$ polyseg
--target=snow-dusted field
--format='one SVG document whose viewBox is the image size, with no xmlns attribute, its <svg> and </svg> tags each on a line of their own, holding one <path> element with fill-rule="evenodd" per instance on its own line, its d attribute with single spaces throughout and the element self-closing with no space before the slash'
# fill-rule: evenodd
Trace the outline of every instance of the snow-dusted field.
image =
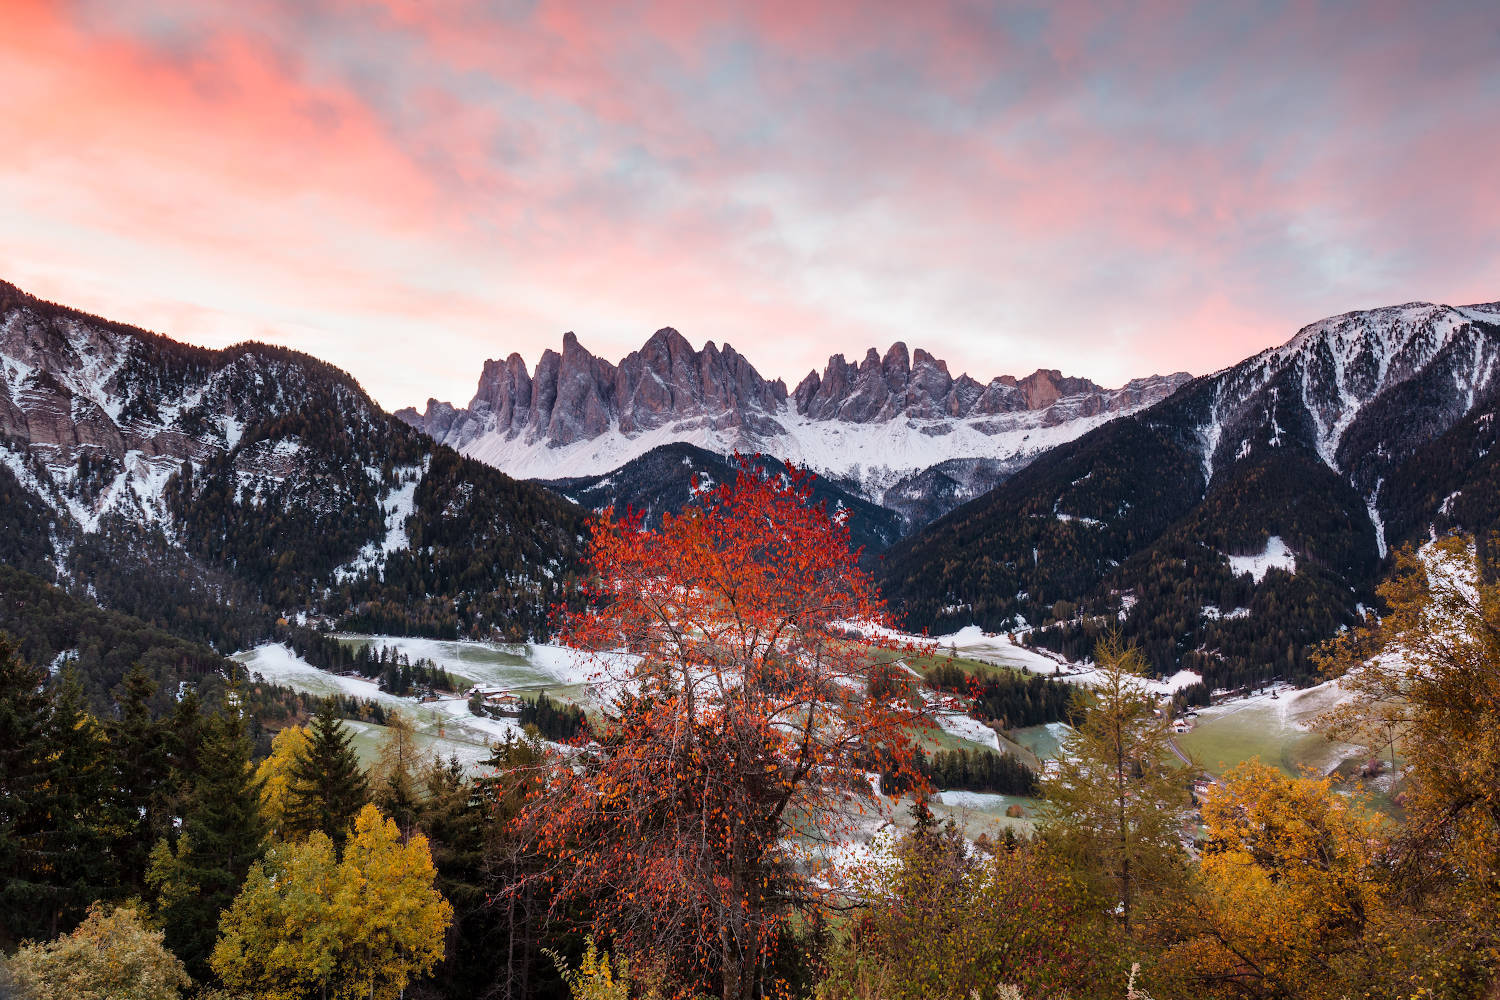
<svg viewBox="0 0 1500 1000">
<path fill-rule="evenodd" d="M 330 673 L 311 665 L 284 644 L 268 644 L 235 654 L 233 658 L 244 664 L 251 673 L 261 675 L 265 680 L 315 695 L 344 694 L 378 703 L 388 711 L 397 709 L 413 721 L 423 748 L 444 758 L 454 755 L 471 767 L 487 757 L 490 743 L 503 739 L 508 732 L 520 735 L 520 726 L 512 719 L 490 719 L 471 715 L 464 697 L 448 698 L 426 703 L 381 691 L 374 681 Z M 348 725 L 356 733 L 356 745 L 367 760 L 373 759 L 383 728 L 374 724 L 349 721 Z M 527 676 L 542 682 L 561 681 L 557 674 L 537 665 Z M 538 658 L 545 664 L 553 657 L 545 653 Z M 399 640 L 406 642 L 424 642 L 428 640 Z"/>
<path fill-rule="evenodd" d="M 549 644 L 507 644 L 461 640 L 444 640 L 390 636 L 342 634 L 337 637 L 352 646 L 390 647 L 409 657 L 413 663 L 425 658 L 451 673 L 466 678 L 482 687 L 533 690 L 543 688 L 575 687 L 593 681 L 600 668 L 595 662 L 571 649 Z"/>
<path fill-rule="evenodd" d="M 1086 685 L 1097 683 L 1100 675 L 1090 662 L 1078 663 L 1051 657 L 1013 642 L 1006 633 L 987 634 L 977 626 L 969 626 L 952 634 L 935 637 L 903 636 L 904 640 L 929 647 L 936 655 L 947 653 L 991 664 L 1054 677 L 1063 682 Z M 1147 689 L 1158 694 L 1168 695 L 1203 680 L 1196 672 L 1183 670 L 1166 679 L 1149 679 L 1142 682 Z"/>
</svg>

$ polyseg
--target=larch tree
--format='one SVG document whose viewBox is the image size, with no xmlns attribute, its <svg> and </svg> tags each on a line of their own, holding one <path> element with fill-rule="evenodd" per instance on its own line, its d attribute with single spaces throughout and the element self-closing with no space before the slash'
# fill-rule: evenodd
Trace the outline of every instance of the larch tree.
<svg viewBox="0 0 1500 1000">
<path fill-rule="evenodd" d="M 1351 697 L 1324 719 L 1332 734 L 1345 742 L 1386 750 L 1406 765 L 1393 777 L 1407 821 L 1394 851 L 1396 884 L 1430 957 L 1428 975 L 1446 983 L 1469 981 L 1500 986 L 1500 925 L 1494 918 L 1500 910 L 1500 624 L 1500 586 L 1481 573 L 1470 540 L 1455 536 L 1397 555 L 1391 578 L 1378 590 L 1386 609 L 1382 617 L 1331 642 L 1324 663 Z"/>
<path fill-rule="evenodd" d="M 306 726 L 289 726 L 277 732 L 272 739 L 271 752 L 257 767 L 256 780 L 260 787 L 261 810 L 268 834 L 276 839 L 286 839 L 287 812 L 292 793 L 293 778 L 292 771 L 298 759 L 306 754 L 310 739 L 309 732 Z"/>
<path fill-rule="evenodd" d="M 411 836 L 421 808 L 421 780 L 429 765 L 428 756 L 417 744 L 414 725 L 405 714 L 394 710 L 387 713 L 385 722 L 386 732 L 380 745 L 378 758 L 370 776 L 374 803 L 395 822 L 405 838 Z"/>
<path fill-rule="evenodd" d="M 1333 998 L 1350 995 L 1354 982 L 1376 985 L 1367 978 L 1382 964 L 1380 926 L 1388 920 L 1381 822 L 1357 801 L 1336 791 L 1330 778 L 1292 778 L 1254 760 L 1227 773 L 1224 786 L 1211 791 L 1202 811 L 1208 837 L 1191 892 L 1182 895 L 1159 919 L 1168 936 L 1181 941 L 1169 950 L 1160 965 L 1180 982 L 1184 994 L 1230 998 L 1246 996 Z M 1371 995 L 1397 995 L 1402 980 L 1387 981 Z"/>
<path fill-rule="evenodd" d="M 859 568 L 845 521 L 810 502 L 807 475 L 790 468 L 782 475 L 739 474 L 735 482 L 697 491 L 696 503 L 649 531 L 638 514 L 597 520 L 588 547 L 590 605 L 566 619 L 563 640 L 592 658 L 609 706 L 592 726 L 603 747 L 572 766 L 559 767 L 524 815 L 553 864 L 554 905 L 590 900 L 595 932 L 637 963 L 663 967 L 688 989 L 716 988 L 726 1000 L 767 994 L 770 955 L 791 911 L 817 907 L 839 883 L 823 862 L 828 847 L 846 838 L 859 811 L 877 807 L 869 773 L 885 761 L 889 772 L 911 769 L 911 728 L 923 720 L 921 701 L 867 697 L 870 670 L 897 648 L 878 627 L 886 618 L 871 579 Z"/>
<path fill-rule="evenodd" d="M 1139 651 L 1110 635 L 1095 648 L 1098 681 L 1077 691 L 1083 720 L 1062 742 L 1055 770 L 1043 780 L 1042 826 L 1051 840 L 1084 869 L 1100 875 L 1129 930 L 1140 897 L 1151 888 L 1176 880 L 1185 857 L 1181 842 L 1188 801 L 1188 771 L 1170 753 L 1170 712 L 1161 711 L 1143 680 L 1144 663 Z"/>
</svg>

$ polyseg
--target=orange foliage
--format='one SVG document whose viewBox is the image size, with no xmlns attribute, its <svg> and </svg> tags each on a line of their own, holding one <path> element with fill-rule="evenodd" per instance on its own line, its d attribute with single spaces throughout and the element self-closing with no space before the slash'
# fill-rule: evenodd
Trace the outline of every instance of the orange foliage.
<svg viewBox="0 0 1500 1000">
<path fill-rule="evenodd" d="M 649 532 L 638 514 L 616 519 L 610 511 L 594 525 L 588 555 L 592 576 L 589 608 L 566 619 L 562 639 L 591 656 L 612 702 L 596 732 L 603 744 L 560 765 L 522 817 L 551 861 L 555 905 L 586 900 L 598 935 L 611 937 L 617 949 L 691 987 L 746 998 L 773 991 L 766 968 L 790 911 L 818 905 L 840 890 L 842 881 L 826 860 L 829 847 L 845 840 L 865 812 L 887 806 L 872 790 L 869 771 L 885 769 L 917 783 L 910 732 L 924 719 L 921 700 L 904 693 L 869 696 L 871 669 L 908 651 L 879 631 L 886 617 L 872 582 L 850 551 L 846 524 L 809 501 L 806 475 L 789 467 L 787 474 L 768 477 L 742 470 L 735 483 L 702 492 L 696 504 Z"/>
</svg>

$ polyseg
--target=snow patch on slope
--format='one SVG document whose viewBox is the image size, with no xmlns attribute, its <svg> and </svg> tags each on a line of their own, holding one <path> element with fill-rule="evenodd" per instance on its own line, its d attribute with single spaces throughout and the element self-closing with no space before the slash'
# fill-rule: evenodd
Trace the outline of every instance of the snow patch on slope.
<svg viewBox="0 0 1500 1000">
<path fill-rule="evenodd" d="M 1273 568 L 1282 569 L 1289 573 L 1296 573 L 1296 556 L 1286 545 L 1280 536 L 1269 536 L 1264 551 L 1258 554 L 1240 556 L 1232 555 L 1226 556 L 1231 570 L 1236 576 L 1249 573 L 1257 583 L 1261 582 L 1267 572 Z"/>
</svg>

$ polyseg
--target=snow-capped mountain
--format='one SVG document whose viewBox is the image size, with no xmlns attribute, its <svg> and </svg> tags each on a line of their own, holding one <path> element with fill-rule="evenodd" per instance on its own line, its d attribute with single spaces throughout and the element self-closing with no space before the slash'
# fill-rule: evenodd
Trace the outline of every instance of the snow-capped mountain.
<svg viewBox="0 0 1500 1000">
<path fill-rule="evenodd" d="M 872 349 L 858 365 L 835 354 L 821 375 L 813 371 L 790 393 L 782 380 L 768 381 L 733 347 L 710 342 L 698 351 L 676 330 L 664 328 L 615 366 L 589 353 L 570 332 L 560 353 L 548 350 L 530 375 L 519 355 L 485 363 L 476 394 L 465 409 L 430 399 L 424 412 L 406 409 L 396 415 L 440 441 L 518 477 L 550 479 L 605 474 L 665 443 L 686 442 L 716 453 L 765 453 L 857 485 L 868 498 L 879 500 L 895 485 L 943 461 L 983 458 L 995 469 L 1010 469 L 1113 418 L 1164 398 L 1190 378 L 1185 373 L 1138 379 L 1115 391 L 1044 369 L 1022 379 L 1005 376 L 983 384 L 965 375 L 952 377 L 945 362 L 898 342 L 882 356 Z"/>
<path fill-rule="evenodd" d="M 1460 307 L 1414 303 L 1334 316 L 1303 328 L 1284 345 L 1192 382 L 1166 400 L 1106 425 L 1037 459 L 994 490 L 946 515 L 891 549 L 884 564 L 886 596 L 916 625 L 944 631 L 973 623 L 996 629 L 1021 619 L 1044 626 L 1036 640 L 1086 656 L 1100 620 L 1119 621 L 1161 671 L 1196 668 L 1224 687 L 1308 673 L 1308 645 L 1352 620 L 1357 604 L 1368 601 L 1389 548 L 1451 526 L 1485 537 L 1500 525 L 1495 418 L 1500 389 L 1500 303 Z M 1243 573 L 1243 558 L 1257 557 L 1268 571 Z"/>
<path fill-rule="evenodd" d="M 44 302 L 0 282 L 0 558 L 152 621 L 178 613 L 212 617 L 222 608 L 314 608 L 331 614 L 371 614 L 394 588 L 403 591 L 398 606 L 444 629 L 473 626 L 485 614 L 534 605 L 531 622 L 544 621 L 548 601 L 574 556 L 579 514 L 541 490 L 444 450 L 378 408 L 349 375 L 325 363 L 280 347 L 250 343 L 214 352 Z M 496 564 L 479 584 L 484 596 L 458 613 L 452 601 L 473 580 L 454 564 L 474 562 L 486 547 Z"/>
<path fill-rule="evenodd" d="M 1476 408 L 1494 402 L 1500 363 L 1500 303 L 1458 307 L 1415 303 L 1341 315 L 1304 327 L 1291 341 L 1208 378 L 1194 393 L 1192 403 L 1206 410 L 1199 428 L 1206 484 L 1236 461 L 1263 449 L 1281 447 L 1294 439 L 1310 448 L 1327 467 L 1340 475 L 1366 500 L 1381 556 L 1387 551 L 1380 508 L 1381 487 L 1391 469 Z"/>
<path fill-rule="evenodd" d="M 262 492 L 305 472 L 297 435 L 245 437 L 246 427 L 305 409 L 316 395 L 356 422 L 355 431 L 382 416 L 350 379 L 311 359 L 267 345 L 245 345 L 223 352 L 204 350 L 37 302 L 10 286 L 0 286 L 0 461 L 38 496 L 85 533 L 96 532 L 111 514 L 172 529 L 165 484 L 189 462 L 202 464 L 231 452 L 239 488 Z"/>
</svg>

